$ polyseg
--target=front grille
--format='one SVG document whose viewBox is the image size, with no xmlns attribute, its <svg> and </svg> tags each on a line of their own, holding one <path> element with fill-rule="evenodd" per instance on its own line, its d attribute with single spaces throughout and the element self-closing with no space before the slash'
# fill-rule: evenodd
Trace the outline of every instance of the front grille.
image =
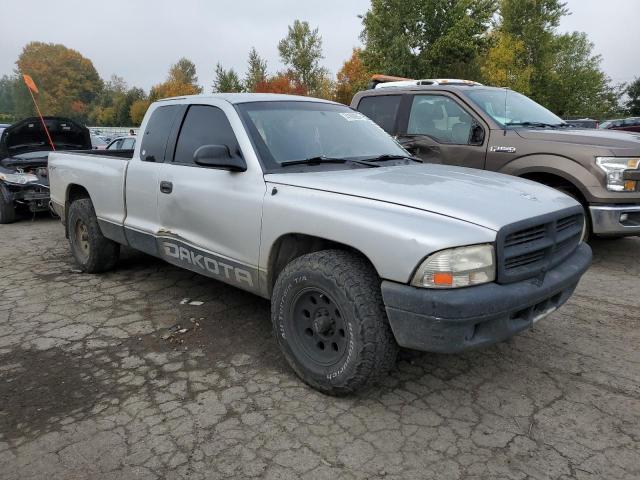
<svg viewBox="0 0 640 480">
<path fill-rule="evenodd" d="M 580 242 L 584 221 L 582 207 L 576 207 L 557 213 L 534 218 L 505 227 L 498 233 L 497 244 L 498 269 L 497 282 L 502 283 L 509 283 L 539 276 L 563 261 L 576 249 Z"/>
</svg>

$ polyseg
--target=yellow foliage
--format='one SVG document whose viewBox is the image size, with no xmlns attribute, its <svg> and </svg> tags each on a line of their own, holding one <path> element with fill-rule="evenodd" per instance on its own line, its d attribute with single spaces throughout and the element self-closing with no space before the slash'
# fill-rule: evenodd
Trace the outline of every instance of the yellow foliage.
<svg viewBox="0 0 640 480">
<path fill-rule="evenodd" d="M 526 95 L 530 94 L 531 90 L 531 77 L 533 72 L 533 68 L 527 65 L 525 58 L 526 52 L 524 43 L 505 32 L 499 32 L 495 34 L 493 46 L 489 49 L 481 69 L 482 74 L 485 82 L 493 86 L 508 87 Z"/>
<path fill-rule="evenodd" d="M 129 114 L 132 121 L 135 125 L 140 125 L 148 108 L 151 101 L 142 99 L 143 100 L 138 100 L 133 103 L 130 108 Z"/>
</svg>

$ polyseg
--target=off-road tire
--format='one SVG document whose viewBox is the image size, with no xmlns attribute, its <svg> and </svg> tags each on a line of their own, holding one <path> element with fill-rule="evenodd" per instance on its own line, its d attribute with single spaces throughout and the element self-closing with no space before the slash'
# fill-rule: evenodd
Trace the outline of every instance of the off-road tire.
<svg viewBox="0 0 640 480">
<path fill-rule="evenodd" d="M 71 203 L 68 215 L 68 225 L 69 241 L 72 253 L 78 265 L 83 272 L 90 273 L 98 273 L 108 271 L 114 267 L 119 257 L 120 248 L 119 244 L 108 239 L 101 232 L 91 200 L 87 198 L 82 198 Z"/>
<path fill-rule="evenodd" d="M 4 187 L 0 186 L 0 224 L 9 224 L 14 222 L 16 218 L 15 207 Z"/>
<path fill-rule="evenodd" d="M 379 278 L 373 267 L 362 257 L 342 250 L 324 250 L 299 257 L 286 266 L 276 280 L 272 297 L 272 320 L 275 337 L 287 361 L 300 378 L 310 386 L 326 394 L 337 396 L 347 395 L 367 387 L 389 371 L 395 364 L 398 348 L 387 319 L 382 297 Z M 336 358 L 323 363 L 314 358 L 325 350 L 308 354 L 313 339 L 325 340 L 331 333 L 331 327 L 335 330 L 334 335 L 326 344 L 328 355 L 335 353 Z M 318 291 L 316 298 L 320 300 L 316 315 L 308 325 L 307 311 L 303 308 L 303 315 L 297 315 L 300 303 L 307 297 L 312 300 Z M 333 324 L 320 334 L 315 318 L 326 319 L 332 317 L 324 323 Z M 334 338 L 342 342 L 342 349 L 330 352 L 337 343 L 332 343 Z M 328 318 L 323 311 L 325 303 L 331 311 Z M 341 325 L 344 330 L 342 338 L 336 333 Z M 304 324 L 308 327 L 301 334 Z"/>
</svg>

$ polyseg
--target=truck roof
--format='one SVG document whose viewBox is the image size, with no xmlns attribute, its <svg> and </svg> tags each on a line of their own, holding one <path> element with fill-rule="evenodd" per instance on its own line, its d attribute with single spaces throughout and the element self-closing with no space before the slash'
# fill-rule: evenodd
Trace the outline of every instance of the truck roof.
<svg viewBox="0 0 640 480">
<path fill-rule="evenodd" d="M 189 101 L 207 99 L 221 99 L 233 104 L 253 102 L 286 101 L 315 102 L 331 103 L 335 105 L 335 102 L 317 98 L 294 95 L 263 93 L 219 93 L 215 94 L 190 95 L 166 98 L 157 101 L 159 102 L 181 100 L 187 100 Z"/>
</svg>

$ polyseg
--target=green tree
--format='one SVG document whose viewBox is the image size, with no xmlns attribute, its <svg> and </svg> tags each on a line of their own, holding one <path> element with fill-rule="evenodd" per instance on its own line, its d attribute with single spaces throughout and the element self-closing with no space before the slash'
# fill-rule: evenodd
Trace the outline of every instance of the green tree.
<svg viewBox="0 0 640 480">
<path fill-rule="evenodd" d="M 216 66 L 215 77 L 212 87 L 213 93 L 235 93 L 243 91 L 243 86 L 237 73 L 232 69 L 226 70 L 219 62 Z"/>
<path fill-rule="evenodd" d="M 559 25 L 561 18 L 569 13 L 565 2 L 558 0 L 501 0 L 500 7 L 500 17 L 498 21 L 498 29 L 502 32 L 508 34 L 523 45 L 525 51 L 524 60 L 524 66 L 531 69 L 531 76 L 530 81 L 532 98 L 545 105 L 550 105 L 555 94 L 552 90 L 552 74 L 558 50 L 564 44 L 557 41 L 556 29 Z"/>
<path fill-rule="evenodd" d="M 614 113 L 618 110 L 619 93 L 610 83 L 610 78 L 600 69 L 601 57 L 593 54 L 593 45 L 588 39 L 585 33 L 575 32 L 567 34 L 559 35 L 554 38 L 552 68 L 547 74 L 546 84 L 550 90 L 546 95 L 537 94 L 547 107 L 561 117 L 576 116 L 604 117 Z"/>
<path fill-rule="evenodd" d="M 76 51 L 59 44 L 36 42 L 31 42 L 25 46 L 17 61 L 17 74 L 30 74 L 39 88 L 38 103 L 43 114 L 52 115 L 62 115 L 85 121 L 88 117 L 90 106 L 102 89 L 103 83 L 91 61 Z M 18 116 L 26 116 L 34 114 L 29 95 L 23 93 L 15 96 L 15 111 Z M 23 84 L 21 90 L 26 92 L 26 88 Z"/>
<path fill-rule="evenodd" d="M 129 89 L 124 79 L 113 74 L 111 79 L 105 83 L 103 88 L 100 94 L 94 103 L 90 115 L 89 120 L 96 125 L 115 126 L 127 126 L 132 125 L 132 120 L 130 116 L 131 105 L 136 101 L 145 98 L 144 90 L 137 88 L 133 88 Z"/>
<path fill-rule="evenodd" d="M 3 75 L 0 79 L 0 122 L 9 121 L 14 120 L 15 106 L 15 101 L 14 99 L 18 81 L 16 77 L 14 76 Z"/>
<path fill-rule="evenodd" d="M 152 87 L 149 94 L 149 101 L 152 102 L 162 98 L 168 98 L 176 96 L 190 95 L 194 95 L 202 93 L 202 88 L 197 83 L 196 67 L 191 61 L 183 57 L 175 64 L 170 67 L 167 79 L 163 82 Z"/>
<path fill-rule="evenodd" d="M 258 84 L 267 80 L 267 64 L 266 60 L 262 59 L 254 47 L 253 46 L 249 54 L 247 74 L 245 76 L 244 86 L 247 92 L 255 92 L 256 88 Z"/>
<path fill-rule="evenodd" d="M 323 85 L 327 76 L 327 70 L 320 65 L 320 61 L 324 58 L 322 51 L 322 39 L 317 28 L 311 29 L 308 22 L 297 20 L 289 26 L 287 36 L 281 40 L 278 45 L 279 54 L 283 62 L 288 68 L 289 75 L 313 96 Z"/>
<path fill-rule="evenodd" d="M 365 47 L 362 53 L 362 59 L 369 70 L 378 73 L 415 78 L 442 77 L 459 77 L 471 79 L 479 77 L 479 60 L 487 47 L 487 31 L 497 7 L 496 0 L 372 0 L 370 9 L 363 17 L 364 28 L 361 37 Z"/>
<path fill-rule="evenodd" d="M 628 96 L 628 100 L 626 101 L 625 105 L 628 111 L 629 115 L 640 116 L 640 77 L 638 77 L 626 87 L 624 93 Z"/>
<path fill-rule="evenodd" d="M 533 68 L 527 64 L 526 57 L 526 53 L 524 43 L 506 32 L 498 31 L 492 35 L 493 45 L 488 51 L 481 68 L 482 77 L 483 81 L 491 85 L 507 87 L 527 95 L 531 93 L 531 77 Z"/>
</svg>

